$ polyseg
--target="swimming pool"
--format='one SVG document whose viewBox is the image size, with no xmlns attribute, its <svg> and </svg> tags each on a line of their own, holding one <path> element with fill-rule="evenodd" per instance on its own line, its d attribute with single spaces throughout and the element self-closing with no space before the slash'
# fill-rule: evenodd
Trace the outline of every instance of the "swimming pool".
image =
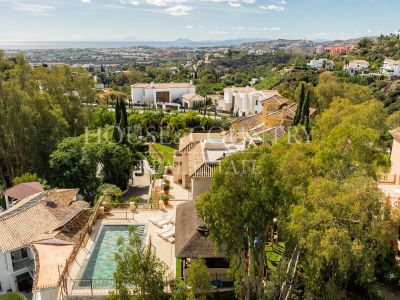
<svg viewBox="0 0 400 300">
<path fill-rule="evenodd" d="M 101 230 L 96 240 L 95 245 L 81 277 L 82 280 L 79 285 L 83 287 L 90 285 L 94 288 L 113 288 L 114 284 L 113 280 L 117 265 L 115 261 L 115 254 L 118 250 L 118 241 L 121 236 L 127 242 L 130 227 L 136 227 L 136 233 L 144 237 L 146 229 L 146 225 L 104 225 Z"/>
</svg>

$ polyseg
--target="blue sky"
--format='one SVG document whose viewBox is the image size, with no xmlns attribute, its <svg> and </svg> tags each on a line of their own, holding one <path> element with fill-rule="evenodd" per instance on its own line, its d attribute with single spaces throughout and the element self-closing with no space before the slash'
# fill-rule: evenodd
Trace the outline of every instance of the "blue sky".
<svg viewBox="0 0 400 300">
<path fill-rule="evenodd" d="M 339 38 L 345 39 L 362 36 L 370 36 L 397 32 L 400 28 L 400 0 L 0 0 L 0 41 L 96 41 L 119 40 L 174 40 L 178 38 L 189 38 L 193 40 L 215 40 L 256 37 L 269 39 L 280 38 L 334 39 Z"/>
</svg>

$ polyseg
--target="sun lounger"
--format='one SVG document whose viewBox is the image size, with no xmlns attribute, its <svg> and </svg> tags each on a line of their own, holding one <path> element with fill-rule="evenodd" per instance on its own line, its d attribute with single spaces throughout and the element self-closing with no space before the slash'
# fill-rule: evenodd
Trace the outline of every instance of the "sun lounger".
<svg viewBox="0 0 400 300">
<path fill-rule="evenodd" d="M 162 230 L 157 233 L 159 234 L 163 234 L 168 232 L 174 228 L 174 225 L 170 224 L 168 224 L 164 226 Z"/>
<path fill-rule="evenodd" d="M 164 220 L 158 222 L 152 223 L 156 226 L 160 228 L 164 227 L 163 226 L 174 222 L 174 218 L 171 216 L 166 217 Z"/>
<path fill-rule="evenodd" d="M 154 224 L 158 222 L 160 222 L 166 219 L 168 217 L 166 216 L 168 215 L 165 214 L 161 215 L 157 217 L 149 218 L 149 223 L 150 221 L 153 225 Z"/>
<path fill-rule="evenodd" d="M 173 238 L 175 235 L 175 226 L 174 228 L 167 232 L 162 234 L 158 234 L 161 238 L 167 241 L 171 238 Z"/>
</svg>

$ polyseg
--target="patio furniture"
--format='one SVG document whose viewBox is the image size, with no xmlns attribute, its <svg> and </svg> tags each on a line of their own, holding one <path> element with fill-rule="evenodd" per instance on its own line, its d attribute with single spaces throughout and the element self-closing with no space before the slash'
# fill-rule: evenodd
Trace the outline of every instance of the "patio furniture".
<svg viewBox="0 0 400 300">
<path fill-rule="evenodd" d="M 167 217 L 167 215 L 165 214 L 155 217 L 151 218 L 149 218 L 149 222 L 155 225 L 155 223 L 160 222 L 166 219 Z"/>
<path fill-rule="evenodd" d="M 164 226 L 162 230 L 157 233 L 159 234 L 163 234 L 168 232 L 174 228 L 174 225 L 170 224 L 168 224 Z"/>
<path fill-rule="evenodd" d="M 164 220 L 163 220 L 156 222 L 152 223 L 156 226 L 160 228 L 161 228 L 165 225 L 172 223 L 174 223 L 174 218 L 171 216 L 166 217 Z"/>
<path fill-rule="evenodd" d="M 170 240 L 169 239 L 174 237 L 175 235 L 175 228 L 174 226 L 171 230 L 162 234 L 161 233 L 157 233 L 159 234 L 157 235 L 166 241 Z"/>
</svg>

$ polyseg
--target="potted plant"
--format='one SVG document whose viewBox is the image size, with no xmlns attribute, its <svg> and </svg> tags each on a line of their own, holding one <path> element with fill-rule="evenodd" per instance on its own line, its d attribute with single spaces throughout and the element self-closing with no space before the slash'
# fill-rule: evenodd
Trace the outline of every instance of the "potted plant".
<svg viewBox="0 0 400 300">
<path fill-rule="evenodd" d="M 165 206 L 169 205 L 169 199 L 170 199 L 169 195 L 163 194 L 165 195 L 162 195 L 161 199 L 163 202 Z"/>
<path fill-rule="evenodd" d="M 166 195 L 169 195 L 170 185 L 166 183 L 163 185 L 164 194 Z"/>
</svg>

